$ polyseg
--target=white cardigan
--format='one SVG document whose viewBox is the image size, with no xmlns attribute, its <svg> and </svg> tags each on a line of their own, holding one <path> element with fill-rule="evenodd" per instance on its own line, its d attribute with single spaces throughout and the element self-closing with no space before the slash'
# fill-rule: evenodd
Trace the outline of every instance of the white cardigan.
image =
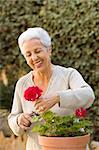
<svg viewBox="0 0 99 150">
<path fill-rule="evenodd" d="M 42 96 L 47 97 L 49 97 L 55 94 L 55 93 L 59 94 L 60 98 L 60 107 L 57 103 L 52 109 L 51 107 L 51 110 L 59 115 L 68 115 L 74 113 L 75 109 L 82 107 L 87 108 L 91 106 L 93 102 L 95 97 L 94 96 L 93 90 L 91 88 L 83 79 L 79 72 L 75 69 L 71 68 L 67 68 L 56 65 L 54 65 L 53 70 L 53 72 L 47 88 L 46 93 Z M 12 110 L 9 116 L 8 117 L 8 122 L 10 127 L 14 133 L 18 136 L 24 133 L 26 133 L 28 136 L 26 148 L 26 150 L 41 150 L 40 146 L 38 142 L 38 137 L 36 133 L 31 132 L 31 128 L 26 132 L 25 132 L 18 126 L 16 121 L 18 116 L 22 113 L 30 113 L 33 111 L 35 111 L 34 104 L 33 102 L 27 101 L 24 98 L 24 91 L 29 87 L 35 85 L 33 81 L 32 80 L 33 73 L 31 70 L 28 74 L 19 79 L 19 81 L 17 82 L 15 90 L 13 103 Z"/>
</svg>

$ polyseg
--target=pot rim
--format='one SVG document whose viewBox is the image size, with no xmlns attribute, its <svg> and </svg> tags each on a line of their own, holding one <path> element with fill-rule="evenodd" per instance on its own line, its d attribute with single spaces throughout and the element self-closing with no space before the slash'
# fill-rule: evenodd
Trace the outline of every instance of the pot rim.
<svg viewBox="0 0 99 150">
<path fill-rule="evenodd" d="M 90 137 L 90 134 L 86 134 L 86 135 L 79 136 L 69 137 L 53 137 L 55 136 L 51 137 L 50 135 L 50 137 L 39 135 L 39 137 L 46 138 L 50 138 L 48 139 L 53 138 L 54 139 L 55 138 L 59 138 L 57 139 L 62 138 L 60 139 L 65 138 L 69 139 L 73 138 L 77 139 L 78 138 L 86 137 Z"/>
</svg>

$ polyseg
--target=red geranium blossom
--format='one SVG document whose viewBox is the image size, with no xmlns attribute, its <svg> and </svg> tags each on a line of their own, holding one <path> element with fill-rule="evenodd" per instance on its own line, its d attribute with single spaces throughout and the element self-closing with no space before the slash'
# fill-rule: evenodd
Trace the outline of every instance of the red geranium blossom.
<svg viewBox="0 0 99 150">
<path fill-rule="evenodd" d="M 27 89 L 26 90 L 24 93 L 24 96 L 26 100 L 30 101 L 34 101 L 40 97 L 43 91 L 37 86 L 34 86 L 30 87 Z"/>
<path fill-rule="evenodd" d="M 85 109 L 81 107 L 82 108 L 76 109 L 75 113 L 77 117 L 85 117 L 86 115 L 86 111 L 87 113 L 86 109 Z"/>
</svg>

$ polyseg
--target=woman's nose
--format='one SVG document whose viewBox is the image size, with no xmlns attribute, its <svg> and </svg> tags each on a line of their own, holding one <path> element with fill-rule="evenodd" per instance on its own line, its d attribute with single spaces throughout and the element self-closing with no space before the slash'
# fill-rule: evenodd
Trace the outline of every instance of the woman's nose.
<svg viewBox="0 0 99 150">
<path fill-rule="evenodd" d="M 34 60 L 35 61 L 38 57 L 36 54 L 32 53 L 32 60 Z"/>
</svg>

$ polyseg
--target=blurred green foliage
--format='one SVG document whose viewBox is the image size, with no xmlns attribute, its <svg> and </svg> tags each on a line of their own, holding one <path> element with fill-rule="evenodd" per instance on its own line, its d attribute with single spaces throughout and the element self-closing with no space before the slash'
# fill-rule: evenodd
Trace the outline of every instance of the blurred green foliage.
<svg viewBox="0 0 99 150">
<path fill-rule="evenodd" d="M 86 81 L 91 85 L 95 92 L 96 100 L 93 106 L 90 111 L 95 117 L 94 122 L 96 130 L 99 132 L 99 113 L 98 109 L 99 105 L 99 82 L 98 84 L 99 78 L 98 64 L 99 46 L 99 0 L 71 0 L 73 1 L 67 0 L 19 0 L 0 0 L 0 39 L 1 37 L 0 44 L 0 68 L 1 70 L 5 68 L 7 71 L 8 85 L 2 92 L 2 96 L 4 91 L 4 96 L 8 93 L 12 94 L 12 88 L 17 80 L 22 74 L 21 71 L 29 71 L 29 69 L 25 62 L 24 58 L 20 53 L 17 43 L 18 36 L 29 27 L 40 26 L 46 29 L 49 33 L 52 39 L 52 46 L 53 50 L 52 57 L 52 62 L 55 64 L 59 64 L 67 67 L 70 66 L 76 68 L 83 76 Z M 7 107 L 11 106 L 11 97 L 8 101 L 9 104 L 5 106 Z"/>
</svg>

